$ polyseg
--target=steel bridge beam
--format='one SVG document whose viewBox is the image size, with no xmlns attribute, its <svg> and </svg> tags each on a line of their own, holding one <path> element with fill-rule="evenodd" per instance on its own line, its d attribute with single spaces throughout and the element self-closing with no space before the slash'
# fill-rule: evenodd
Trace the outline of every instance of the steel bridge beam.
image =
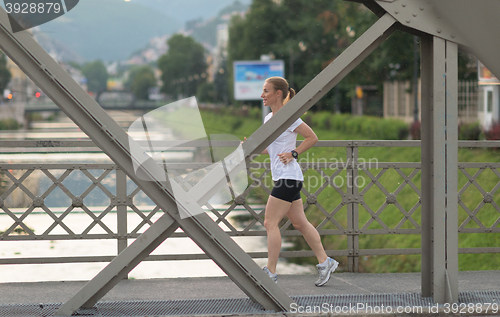
<svg viewBox="0 0 500 317">
<path fill-rule="evenodd" d="M 498 60 L 500 42 L 494 30 L 500 29 L 500 20 L 497 15 L 500 10 L 500 0 L 441 0 L 437 1 L 421 0 L 353 0 L 364 4 L 379 16 L 382 10 L 400 22 L 406 31 L 418 34 L 422 40 L 421 50 L 422 90 L 422 208 L 422 296 L 432 296 L 437 303 L 451 303 L 458 301 L 458 206 L 457 202 L 458 140 L 457 130 L 458 110 L 458 47 L 474 54 L 500 79 L 500 64 Z"/>
<path fill-rule="evenodd" d="M 421 202 L 422 231 L 421 235 L 422 245 L 422 296 L 427 297 L 433 297 L 435 302 L 442 303 L 452 303 L 458 301 L 458 205 L 457 200 L 458 190 L 457 186 L 458 176 L 458 53 L 457 44 L 431 35 L 426 35 L 421 38 L 422 97 L 421 155 L 422 167 L 422 192 Z"/>
<path fill-rule="evenodd" d="M 180 226 L 192 240 L 200 246 L 250 298 L 259 303 L 266 309 L 281 311 L 288 311 L 292 301 L 251 259 L 247 254 L 204 213 L 184 219 L 180 219 L 177 205 L 188 210 L 202 208 L 187 195 L 180 200 L 184 203 L 175 202 L 169 183 L 158 181 L 145 181 L 136 176 L 133 166 L 131 153 L 133 149 L 141 149 L 137 143 L 129 142 L 127 134 L 118 125 L 31 37 L 27 32 L 12 33 L 8 25 L 8 17 L 3 8 L 0 12 L 0 47 L 94 142 L 124 170 L 127 174 L 165 213 L 161 218 L 113 261 L 96 277 L 56 312 L 56 316 L 67 316 L 73 314 L 79 307 L 90 307 L 110 289 L 162 241 Z M 299 93 L 288 106 L 249 138 L 245 145 L 245 155 L 248 161 L 252 153 L 260 151 L 267 146 L 292 123 L 333 87 L 394 31 L 396 20 L 389 16 L 385 15 Z M 165 172 L 152 159 L 142 164 L 143 171 L 152 179 L 157 179 L 155 175 L 161 175 Z"/>
<path fill-rule="evenodd" d="M 500 42 L 495 30 L 500 29 L 500 20 L 498 16 L 500 9 L 500 0 L 440 0 L 436 1 L 422 0 L 357 0 L 371 6 L 380 6 L 406 27 L 446 40 L 459 44 L 460 48 L 471 52 L 495 75 L 500 79 L 500 64 L 497 57 L 500 50 Z"/>
</svg>

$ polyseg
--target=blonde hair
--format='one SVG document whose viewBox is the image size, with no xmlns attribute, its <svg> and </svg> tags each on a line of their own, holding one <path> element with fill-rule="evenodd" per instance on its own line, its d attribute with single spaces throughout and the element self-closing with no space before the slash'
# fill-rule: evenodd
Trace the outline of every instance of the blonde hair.
<svg viewBox="0 0 500 317">
<path fill-rule="evenodd" d="M 271 77 L 266 79 L 265 82 L 270 83 L 274 86 L 273 87 L 276 91 L 281 90 L 282 92 L 283 100 L 283 104 L 285 104 L 297 94 L 293 88 L 290 88 L 288 83 L 284 78 L 276 76 L 277 77 Z"/>
</svg>

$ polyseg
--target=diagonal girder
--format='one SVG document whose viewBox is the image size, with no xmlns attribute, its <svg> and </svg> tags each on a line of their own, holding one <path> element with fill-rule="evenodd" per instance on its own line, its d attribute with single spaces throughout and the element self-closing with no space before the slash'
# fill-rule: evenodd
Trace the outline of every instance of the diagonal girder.
<svg viewBox="0 0 500 317">
<path fill-rule="evenodd" d="M 56 312 L 55 316 L 69 316 L 82 307 L 91 307 L 111 289 L 122 280 L 126 277 L 129 272 L 143 260 L 157 247 L 177 229 L 179 225 L 170 215 L 166 213 L 155 222 L 151 227 L 124 250 L 100 272 L 81 289 L 71 300 L 66 303 Z"/>
<path fill-rule="evenodd" d="M 70 315 L 81 307 L 90 307 L 120 280 L 116 276 L 123 276 L 142 260 L 158 244 L 169 236 L 178 226 L 211 257 L 246 294 L 267 309 L 288 311 L 292 301 L 283 291 L 268 278 L 243 250 L 204 213 L 185 219 L 179 218 L 178 206 L 189 211 L 201 208 L 191 197 L 199 197 L 200 202 L 211 195 L 209 191 L 205 192 L 196 186 L 192 189 L 197 195 L 182 195 L 176 203 L 168 183 L 158 181 L 155 175 L 161 175 L 165 172 L 151 159 L 142 164 L 142 171 L 154 181 L 145 181 L 136 176 L 130 153 L 141 149 L 137 143 L 129 141 L 127 135 L 105 111 L 52 60 L 25 31 L 14 35 L 7 27 L 7 17 L 4 10 L 0 10 L 0 46 L 63 111 L 118 165 L 125 171 L 128 175 L 166 214 L 108 265 L 98 276 L 91 281 L 55 314 L 60 315 Z M 271 119 L 269 123 L 262 127 L 245 142 L 245 158 L 250 159 L 250 154 L 259 152 L 333 87 L 395 30 L 396 20 L 388 15 L 384 16 L 298 94 L 285 109 Z M 202 185 L 213 180 L 208 179 Z"/>
<path fill-rule="evenodd" d="M 70 117 L 114 162 L 159 206 L 174 220 L 174 224 L 160 226 L 160 233 L 169 233 L 171 228 L 180 226 L 187 235 L 218 264 L 221 268 L 247 295 L 266 309 L 280 311 L 288 311 L 292 301 L 255 263 L 209 216 L 203 213 L 195 217 L 180 219 L 176 202 L 167 188 L 168 184 L 157 181 L 145 181 L 136 176 L 131 156 L 131 148 L 140 149 L 139 145 L 133 142 L 129 143 L 128 135 L 35 41 L 27 32 L 12 33 L 8 25 L 8 17 L 4 9 L 0 9 L 0 48 Z M 99 278 L 102 283 L 98 286 L 90 282 L 56 313 L 60 315 L 71 315 L 77 308 L 91 306 L 119 281 L 114 278 L 119 272 L 113 269 L 118 264 L 130 271 L 136 264 L 123 251 L 109 266 Z M 155 240 L 144 239 L 155 229 L 150 228 L 136 240 L 140 251 L 134 259 L 142 260 L 148 248 Z M 156 179 L 154 175 L 164 175 L 164 170 L 151 160 L 144 163 L 144 173 L 149 174 L 151 179 Z M 169 235 L 162 234 L 163 240 Z M 197 205 L 193 201 L 192 206 Z"/>
<path fill-rule="evenodd" d="M 399 21 L 402 25 L 450 41 L 457 43 L 463 48 L 473 53 L 495 75 L 500 79 L 500 66 L 497 55 L 500 50 L 500 43 L 495 31 L 500 28 L 500 19 L 497 18 L 500 11 L 500 0 L 437 0 L 433 1 L 425 0 L 355 0 L 366 4 L 377 4 Z"/>
</svg>

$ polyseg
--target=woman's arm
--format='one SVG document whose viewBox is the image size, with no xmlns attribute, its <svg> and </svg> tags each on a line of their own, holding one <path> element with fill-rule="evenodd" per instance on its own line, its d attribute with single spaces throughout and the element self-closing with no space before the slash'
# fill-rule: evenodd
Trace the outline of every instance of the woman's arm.
<svg viewBox="0 0 500 317">
<path fill-rule="evenodd" d="M 314 131 L 305 123 L 301 123 L 294 131 L 301 135 L 305 139 L 295 150 L 299 155 L 310 149 L 313 145 L 317 143 L 318 139 Z M 294 159 L 290 151 L 285 153 L 278 154 L 282 163 L 287 164 Z"/>
<path fill-rule="evenodd" d="M 299 155 L 305 152 L 318 142 L 318 138 L 314 132 L 306 123 L 301 123 L 294 131 L 296 132 L 303 137 L 304 137 L 304 140 L 295 150 Z"/>
<path fill-rule="evenodd" d="M 269 154 L 267 150 L 267 148 L 263 150 L 260 154 Z M 248 138 L 244 137 L 244 141 L 246 141 L 246 139 Z"/>
</svg>

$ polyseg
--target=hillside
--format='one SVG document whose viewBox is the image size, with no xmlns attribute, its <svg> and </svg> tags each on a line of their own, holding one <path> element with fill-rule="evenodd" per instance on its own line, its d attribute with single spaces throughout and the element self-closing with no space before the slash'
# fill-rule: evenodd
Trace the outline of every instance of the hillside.
<svg viewBox="0 0 500 317">
<path fill-rule="evenodd" d="M 149 7 L 168 16 L 174 16 L 179 21 L 184 24 L 188 21 L 201 18 L 203 20 L 217 16 L 222 8 L 229 6 L 235 1 L 233 0 L 160 0 L 133 0 L 134 2 L 144 6 Z M 253 1 L 250 0 L 238 0 L 241 4 L 248 5 Z M 167 3 L 168 1 L 168 5 L 164 5 Z"/>
<path fill-rule="evenodd" d="M 210 18 L 206 20 L 198 19 L 187 22 L 185 28 L 188 33 L 198 42 L 203 43 L 209 46 L 214 47 L 216 46 L 217 36 L 217 28 L 219 25 L 229 23 L 231 18 L 231 15 L 236 12 L 244 12 L 249 8 L 241 1 L 236 1 L 220 10 L 217 14 Z"/>
<path fill-rule="evenodd" d="M 79 53 L 66 44 L 62 43 L 62 42 L 51 37 L 45 33 L 40 30 L 40 28 L 33 28 L 33 34 L 36 40 L 44 50 L 52 56 L 57 56 L 57 59 L 63 61 L 72 61 L 80 64 L 85 63 L 86 59 L 82 57 Z"/>
<path fill-rule="evenodd" d="M 79 2 L 78 6 L 63 16 L 40 26 L 41 31 L 57 41 L 61 42 L 70 49 L 75 51 L 88 61 L 99 59 L 104 61 L 123 60 L 129 57 L 131 53 L 145 46 L 151 38 L 171 33 L 180 28 L 181 23 L 157 10 L 152 9 L 133 2 L 126 2 L 122 0 L 86 0 Z"/>
<path fill-rule="evenodd" d="M 202 44 L 207 48 L 214 48 L 217 44 L 217 33 L 218 27 L 222 24 L 228 24 L 233 14 L 244 13 L 249 7 L 240 1 L 236 0 L 233 3 L 223 8 L 215 15 L 205 20 L 201 18 L 187 21 L 182 29 L 182 34 L 188 35 L 194 38 L 194 40 Z M 147 63 L 154 61 L 160 56 L 167 52 L 167 48 L 163 45 L 169 38 L 160 37 L 154 39 L 151 43 L 131 54 L 130 59 Z"/>
</svg>

